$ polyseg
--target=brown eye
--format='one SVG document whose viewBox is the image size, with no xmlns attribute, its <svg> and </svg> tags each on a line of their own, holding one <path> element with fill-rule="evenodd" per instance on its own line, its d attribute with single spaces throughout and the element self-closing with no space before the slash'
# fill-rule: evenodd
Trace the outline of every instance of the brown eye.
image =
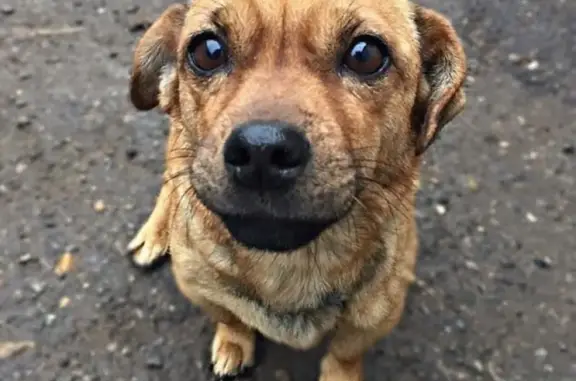
<svg viewBox="0 0 576 381">
<path fill-rule="evenodd" d="M 219 37 L 211 33 L 205 33 L 194 38 L 189 45 L 188 50 L 188 61 L 192 69 L 199 75 L 210 75 L 215 71 L 223 67 L 227 64 L 228 60 L 227 50 L 225 45 Z"/>
<path fill-rule="evenodd" d="M 391 61 L 388 48 L 385 43 L 376 37 L 370 36 L 362 36 L 354 40 L 344 57 L 343 65 L 349 70 L 361 76 L 369 76 L 381 74 L 385 72 L 389 68 Z"/>
</svg>

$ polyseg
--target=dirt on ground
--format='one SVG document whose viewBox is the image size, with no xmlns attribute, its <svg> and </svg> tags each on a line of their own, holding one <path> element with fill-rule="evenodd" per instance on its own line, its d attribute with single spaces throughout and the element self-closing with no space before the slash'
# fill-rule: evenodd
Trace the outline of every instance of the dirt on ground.
<svg viewBox="0 0 576 381">
<path fill-rule="evenodd" d="M 145 274 L 131 266 L 123 255 L 126 244 L 151 210 L 159 185 L 167 123 L 159 113 L 137 113 L 127 100 L 128 78 L 133 43 L 170 2 L 165 0 L 0 0 L 0 381 L 208 380 L 206 356 L 212 329 L 204 316 L 177 292 L 167 266 Z M 576 2 L 569 0 L 426 0 L 425 4 L 448 13 L 462 36 L 470 59 L 467 111 L 443 131 L 442 137 L 428 153 L 417 209 L 422 245 L 417 284 L 412 290 L 405 317 L 395 332 L 372 350 L 366 358 L 367 380 L 401 380 L 572 381 L 576 379 L 576 22 Z M 260 366 L 251 374 L 254 381 L 314 381 L 321 350 L 301 354 L 263 341 L 259 347 Z"/>
</svg>

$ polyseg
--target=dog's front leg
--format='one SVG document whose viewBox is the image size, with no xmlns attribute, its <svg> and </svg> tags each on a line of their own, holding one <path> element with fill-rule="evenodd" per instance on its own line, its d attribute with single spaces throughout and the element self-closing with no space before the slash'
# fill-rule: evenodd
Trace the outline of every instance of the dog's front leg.
<svg viewBox="0 0 576 381">
<path fill-rule="evenodd" d="M 136 235 L 129 244 L 127 249 L 130 255 L 132 255 L 132 260 L 137 266 L 144 267 L 152 265 L 154 262 L 167 253 L 168 248 L 169 230 L 170 220 L 172 191 L 173 187 L 169 184 L 165 184 L 161 189 L 154 208 L 147 220 L 141 227 Z"/>
<path fill-rule="evenodd" d="M 146 267 L 151 265 L 163 256 L 167 254 L 169 243 L 169 236 L 174 210 L 179 204 L 172 199 L 178 198 L 177 189 L 180 186 L 183 175 L 188 174 L 182 168 L 186 168 L 185 162 L 188 157 L 182 153 L 189 153 L 178 145 L 182 130 L 172 127 L 169 131 L 166 148 L 165 156 L 167 167 L 163 176 L 163 184 L 152 212 L 145 223 L 141 227 L 136 235 L 128 245 L 127 249 L 132 258 L 133 263 L 141 267 Z"/>
<path fill-rule="evenodd" d="M 200 308 L 215 324 L 216 329 L 211 348 L 211 365 L 214 375 L 219 379 L 241 375 L 246 370 L 250 369 L 254 364 L 255 348 L 256 336 L 254 330 L 244 324 L 232 313 L 228 310 L 210 301 L 196 292 L 194 288 L 190 287 L 177 276 L 176 279 L 177 283 L 184 294 L 192 303 Z"/>
<path fill-rule="evenodd" d="M 365 353 L 369 349 L 379 340 L 388 334 L 397 324 L 401 318 L 403 306 L 399 306 L 383 321 L 375 327 L 367 328 L 360 328 L 353 323 L 348 321 L 339 325 L 329 346 L 328 351 L 322 360 L 321 365 L 321 369 L 319 381 L 363 381 L 363 358 Z"/>
</svg>

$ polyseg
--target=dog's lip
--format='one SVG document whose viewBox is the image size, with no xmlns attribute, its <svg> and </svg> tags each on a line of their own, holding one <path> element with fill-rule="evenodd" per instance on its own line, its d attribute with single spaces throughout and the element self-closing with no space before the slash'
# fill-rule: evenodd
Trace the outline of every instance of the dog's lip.
<svg viewBox="0 0 576 381">
<path fill-rule="evenodd" d="M 226 211 L 216 206 L 207 200 L 201 197 L 199 197 L 200 202 L 211 212 L 220 218 L 223 222 L 230 221 L 242 221 L 248 224 L 253 223 L 267 223 L 273 225 L 282 225 L 286 226 L 297 225 L 330 225 L 338 221 L 341 217 L 327 218 L 317 218 L 311 217 L 307 218 L 299 217 L 279 217 L 272 214 L 264 212 L 260 213 L 247 213 Z"/>
<path fill-rule="evenodd" d="M 313 241 L 324 231 L 333 224 L 336 220 L 312 219 L 281 219 L 270 216 L 255 216 L 235 214 L 217 214 L 233 238 L 246 248 L 278 253 L 294 251 L 307 245 Z"/>
<path fill-rule="evenodd" d="M 269 223 L 275 225 L 284 225 L 288 226 L 293 225 L 316 225 L 331 224 L 336 222 L 337 218 L 331 219 L 299 218 L 280 218 L 272 215 L 256 214 L 226 213 L 211 210 L 219 217 L 224 221 L 243 221 L 249 224 L 252 223 Z"/>
<path fill-rule="evenodd" d="M 348 214 L 349 210 L 331 218 L 299 217 L 283 217 L 275 215 L 263 211 L 259 213 L 245 213 L 228 210 L 211 202 L 210 198 L 203 197 L 200 193 L 196 191 L 196 196 L 203 206 L 221 221 L 233 239 L 241 245 L 249 249 L 253 249 L 276 253 L 288 253 L 304 247 L 316 239 L 326 230 Z"/>
</svg>

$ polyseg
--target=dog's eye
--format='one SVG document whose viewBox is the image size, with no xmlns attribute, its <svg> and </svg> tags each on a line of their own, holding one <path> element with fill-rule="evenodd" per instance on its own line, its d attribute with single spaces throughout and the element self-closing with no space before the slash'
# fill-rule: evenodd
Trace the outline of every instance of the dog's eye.
<svg viewBox="0 0 576 381">
<path fill-rule="evenodd" d="M 370 36 L 361 36 L 354 40 L 345 54 L 343 62 L 344 66 L 349 70 L 361 76 L 370 76 L 383 73 L 389 68 L 391 61 L 388 48 L 385 43 L 376 37 Z"/>
<path fill-rule="evenodd" d="M 194 38 L 190 43 L 188 47 L 188 61 L 191 67 L 197 74 L 204 75 L 209 75 L 226 64 L 228 60 L 227 49 L 222 40 L 217 36 L 211 33 L 205 33 Z"/>
</svg>

